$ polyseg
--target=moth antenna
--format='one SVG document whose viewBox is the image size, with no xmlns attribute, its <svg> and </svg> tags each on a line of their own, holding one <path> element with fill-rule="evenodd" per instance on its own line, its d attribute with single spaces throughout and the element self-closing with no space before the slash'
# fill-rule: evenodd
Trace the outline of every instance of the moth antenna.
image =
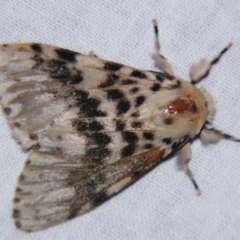
<svg viewBox="0 0 240 240">
<path fill-rule="evenodd" d="M 224 54 L 230 49 L 233 44 L 232 42 L 229 42 L 227 46 L 217 55 L 210 61 L 204 58 L 199 61 L 199 63 L 191 65 L 190 72 L 191 83 L 195 84 L 195 83 L 199 82 L 208 76 L 212 68 L 212 66 L 219 62 L 219 61 Z"/>
<path fill-rule="evenodd" d="M 240 142 L 240 139 L 238 139 L 228 134 L 222 132 L 222 131 L 212 128 L 208 128 L 204 127 L 200 134 L 200 139 L 201 139 L 203 143 L 208 144 L 212 144 L 217 143 L 222 139 L 224 139 L 236 142 Z"/>
<path fill-rule="evenodd" d="M 160 44 L 158 32 L 158 24 L 156 19 L 153 19 L 152 21 L 154 29 L 155 38 L 154 40 L 154 44 L 155 50 L 153 56 L 152 56 L 154 60 L 155 65 L 161 69 L 166 73 L 173 76 L 173 71 L 170 64 L 167 60 L 160 52 Z"/>
</svg>

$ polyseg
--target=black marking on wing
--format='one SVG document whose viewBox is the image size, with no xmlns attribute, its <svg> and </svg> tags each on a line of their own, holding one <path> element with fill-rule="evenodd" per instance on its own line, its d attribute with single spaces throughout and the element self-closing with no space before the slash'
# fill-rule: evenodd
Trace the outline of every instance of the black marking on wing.
<svg viewBox="0 0 240 240">
<path fill-rule="evenodd" d="M 189 140 L 189 136 L 187 135 L 183 137 L 184 138 L 179 141 L 174 142 L 171 147 L 172 151 L 172 153 L 174 153 L 181 149 Z"/>
<path fill-rule="evenodd" d="M 60 59 L 65 60 L 65 61 L 73 63 L 76 62 L 76 56 L 80 54 L 76 52 L 74 52 L 66 49 L 58 48 L 60 49 L 56 49 L 55 51 Z"/>
<path fill-rule="evenodd" d="M 130 144 L 124 147 L 121 151 L 121 156 L 122 158 L 130 156 L 134 153 L 136 146 L 134 143 L 132 144 Z"/>
<path fill-rule="evenodd" d="M 119 76 L 115 74 L 109 74 L 107 77 L 106 81 L 100 84 L 99 87 L 102 88 L 106 88 L 112 86 L 119 80 Z"/>
<path fill-rule="evenodd" d="M 123 85 L 131 85 L 139 83 L 135 80 L 131 79 L 124 79 L 126 80 L 122 80 L 121 83 Z"/>
<path fill-rule="evenodd" d="M 123 158 L 129 156 L 131 156 L 134 152 L 136 148 L 136 143 L 137 143 L 139 139 L 136 133 L 127 131 L 123 131 L 125 132 L 122 132 L 122 136 L 123 140 L 124 141 L 128 143 L 128 145 L 124 147 L 121 151 L 121 157 Z"/>
<path fill-rule="evenodd" d="M 104 160 L 105 158 L 111 154 L 111 151 L 109 149 L 101 147 L 95 147 L 87 149 L 85 157 L 86 155 L 86 158 L 87 156 L 86 161 L 92 161 L 91 162 L 92 163 L 101 164 Z M 89 163 L 87 164 L 90 164 L 90 162 Z"/>
<path fill-rule="evenodd" d="M 124 131 L 123 133 L 122 131 L 122 136 L 123 140 L 129 143 L 137 142 L 139 138 L 138 137 L 136 133 L 128 131 Z"/>
<path fill-rule="evenodd" d="M 157 81 L 163 82 L 165 78 L 159 74 L 156 74 L 155 77 Z"/>
<path fill-rule="evenodd" d="M 158 91 L 159 91 L 160 87 L 160 84 L 158 83 L 156 83 L 150 88 L 153 92 Z"/>
<path fill-rule="evenodd" d="M 139 90 L 139 88 L 137 87 L 135 87 L 131 89 L 130 92 L 131 93 L 133 94 L 138 92 Z"/>
<path fill-rule="evenodd" d="M 113 71 L 113 72 L 117 71 L 123 67 L 123 65 L 121 64 L 116 63 L 112 62 L 107 62 L 105 63 L 103 68 L 106 70 Z"/>
<path fill-rule="evenodd" d="M 131 74 L 132 77 L 134 77 L 142 79 L 147 78 L 146 75 L 142 72 L 138 70 L 134 70 Z"/>
<path fill-rule="evenodd" d="M 144 132 L 143 133 L 143 137 L 147 140 L 153 140 L 154 138 L 154 134 L 151 132 L 146 132 L 148 131 Z"/>
<path fill-rule="evenodd" d="M 170 137 L 168 138 L 163 138 L 162 141 L 167 144 L 171 144 L 172 143 L 172 139 Z"/>
<path fill-rule="evenodd" d="M 136 98 L 136 102 L 135 106 L 138 107 L 143 104 L 145 100 L 145 96 L 139 96 Z"/>
<path fill-rule="evenodd" d="M 90 133 L 86 133 L 86 135 L 89 140 L 89 141 L 93 141 L 96 144 L 100 146 L 104 145 L 108 145 L 112 140 L 110 136 L 108 136 L 108 134 L 100 132 L 92 132 Z"/>
<path fill-rule="evenodd" d="M 104 202 L 109 198 L 107 194 L 105 192 L 101 192 L 101 193 L 97 195 L 97 198 L 96 196 L 93 202 L 93 206 L 98 206 Z"/>
<path fill-rule="evenodd" d="M 31 48 L 36 52 L 40 54 L 41 52 L 42 54 L 42 48 L 40 44 L 35 43 L 31 45 Z"/>
<path fill-rule="evenodd" d="M 117 107 L 117 114 L 120 115 L 125 113 L 129 110 L 131 106 L 130 102 L 126 99 L 122 99 L 118 102 Z"/>
<path fill-rule="evenodd" d="M 116 122 L 116 131 L 123 131 L 126 125 L 126 123 L 120 119 L 117 119 Z"/>
<path fill-rule="evenodd" d="M 176 83 L 176 84 L 172 86 L 171 85 L 171 89 L 177 89 L 181 87 L 181 83 L 178 79 Z"/>
<path fill-rule="evenodd" d="M 154 147 L 154 145 L 150 143 L 146 144 L 145 144 L 144 148 L 147 149 L 155 148 Z"/>
<path fill-rule="evenodd" d="M 136 128 L 141 128 L 142 127 L 142 123 L 140 122 L 132 122 L 131 127 Z"/>
<path fill-rule="evenodd" d="M 80 109 L 79 115 L 83 114 L 86 117 L 102 117 L 107 115 L 106 113 L 100 110 L 98 110 L 98 108 L 101 102 L 97 99 L 92 97 L 88 97 L 89 93 L 87 91 L 79 90 L 75 90 L 72 92 L 72 96 L 74 96 L 76 104 Z"/>
<path fill-rule="evenodd" d="M 115 101 L 120 99 L 124 97 L 124 95 L 120 90 L 116 89 L 111 89 L 107 91 L 107 97 L 110 101 L 111 100 Z"/>
<path fill-rule="evenodd" d="M 82 132 L 83 131 L 91 131 L 95 132 L 96 131 L 100 131 L 104 129 L 104 127 L 101 123 L 96 120 L 87 121 L 86 119 L 74 119 L 72 122 L 72 126 L 78 131 Z"/>
<path fill-rule="evenodd" d="M 53 59 L 46 62 L 46 66 L 44 66 L 44 69 L 48 72 L 50 77 L 61 82 L 61 83 L 70 85 L 73 84 L 78 84 L 83 81 L 83 75 L 81 71 L 74 68 L 70 69 L 69 68 L 66 63 L 66 62 L 59 60 Z"/>
</svg>

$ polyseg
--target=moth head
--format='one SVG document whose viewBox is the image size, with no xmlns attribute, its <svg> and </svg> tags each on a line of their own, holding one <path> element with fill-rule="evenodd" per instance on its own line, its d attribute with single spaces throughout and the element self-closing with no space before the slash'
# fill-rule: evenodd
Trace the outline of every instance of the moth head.
<svg viewBox="0 0 240 240">
<path fill-rule="evenodd" d="M 159 137 L 163 138 L 168 137 L 175 138 L 179 138 L 183 137 L 187 135 L 192 138 L 199 133 L 203 126 L 207 122 L 211 122 L 213 118 L 214 114 L 214 106 L 213 101 L 209 93 L 203 89 L 199 89 L 189 83 L 185 81 L 180 81 L 181 83 L 179 89 L 164 90 L 160 91 L 151 97 L 146 104 L 149 106 L 142 111 L 142 120 L 149 123 L 149 127 L 158 133 Z"/>
</svg>

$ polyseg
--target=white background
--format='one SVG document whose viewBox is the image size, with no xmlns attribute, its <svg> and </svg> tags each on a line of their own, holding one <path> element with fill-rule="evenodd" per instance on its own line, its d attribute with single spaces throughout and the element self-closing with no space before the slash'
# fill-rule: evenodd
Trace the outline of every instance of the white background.
<svg viewBox="0 0 240 240">
<path fill-rule="evenodd" d="M 214 68 L 209 77 L 201 85 L 209 89 L 214 97 L 216 104 L 217 112 L 214 125 L 226 132 L 240 137 L 240 1 L 222 0 L 223 1 L 203 0 L 198 1 L 186 0 L 138 1 L 140 0 L 122 1 L 99 0 L 93 1 L 52 1 L 48 0 L 40 1 L 25 0 L 11 1 L 1 1 L 0 12 L 0 43 L 31 41 L 56 45 L 85 53 L 93 50 L 100 57 L 144 69 L 154 69 L 151 54 L 153 47 L 153 31 L 151 23 L 151 18 L 157 18 L 160 26 L 160 33 L 163 53 L 167 56 L 173 67 L 175 74 L 188 80 L 188 71 L 191 63 L 205 56 L 211 58 L 217 53 L 230 41 L 234 41 L 234 46 Z M 3 114 L 0 111 L 0 239 L 145 239 L 219 239 L 240 239 L 240 147 L 238 143 L 223 141 L 216 145 L 205 147 L 198 141 L 193 144 L 191 167 L 203 193 L 201 197 L 195 196 L 192 185 L 184 174 L 177 171 L 175 165 L 175 159 L 160 165 L 136 183 L 97 209 L 91 212 L 66 223 L 44 231 L 30 234 L 23 233 L 15 229 L 11 217 L 12 201 L 15 185 L 26 156 L 12 138 Z"/>
</svg>

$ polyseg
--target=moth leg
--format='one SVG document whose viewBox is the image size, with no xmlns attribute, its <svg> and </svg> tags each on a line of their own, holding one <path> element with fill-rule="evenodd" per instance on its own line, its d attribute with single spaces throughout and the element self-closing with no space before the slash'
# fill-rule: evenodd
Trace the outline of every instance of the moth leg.
<svg viewBox="0 0 240 240">
<path fill-rule="evenodd" d="M 158 34 L 158 24 L 156 19 L 153 19 L 152 22 L 154 27 L 155 39 L 155 45 L 154 43 L 155 49 L 154 54 L 152 56 L 154 60 L 155 65 L 160 68 L 166 73 L 173 76 L 174 75 L 171 66 L 167 60 L 160 52 L 160 44 Z"/>
<path fill-rule="evenodd" d="M 177 152 L 177 164 L 179 169 L 184 171 L 191 181 L 195 189 L 196 195 L 201 195 L 201 192 L 193 176 L 193 174 L 189 167 L 189 165 L 191 154 L 191 148 L 190 143 L 187 143 L 186 145 Z"/>
<path fill-rule="evenodd" d="M 217 55 L 210 61 L 206 60 L 208 59 L 202 58 L 197 64 L 193 64 L 190 68 L 190 73 L 191 83 L 196 83 L 207 77 L 210 72 L 210 71 L 214 64 L 215 65 L 233 44 L 231 43 L 233 42 L 229 42 L 227 46 Z"/>
<path fill-rule="evenodd" d="M 200 134 L 200 138 L 203 143 L 206 144 L 213 144 L 218 143 L 221 139 L 225 139 L 237 142 L 240 142 L 240 139 L 236 139 L 236 138 L 230 135 L 226 134 L 221 131 L 217 130 L 213 128 L 203 128 Z"/>
</svg>

